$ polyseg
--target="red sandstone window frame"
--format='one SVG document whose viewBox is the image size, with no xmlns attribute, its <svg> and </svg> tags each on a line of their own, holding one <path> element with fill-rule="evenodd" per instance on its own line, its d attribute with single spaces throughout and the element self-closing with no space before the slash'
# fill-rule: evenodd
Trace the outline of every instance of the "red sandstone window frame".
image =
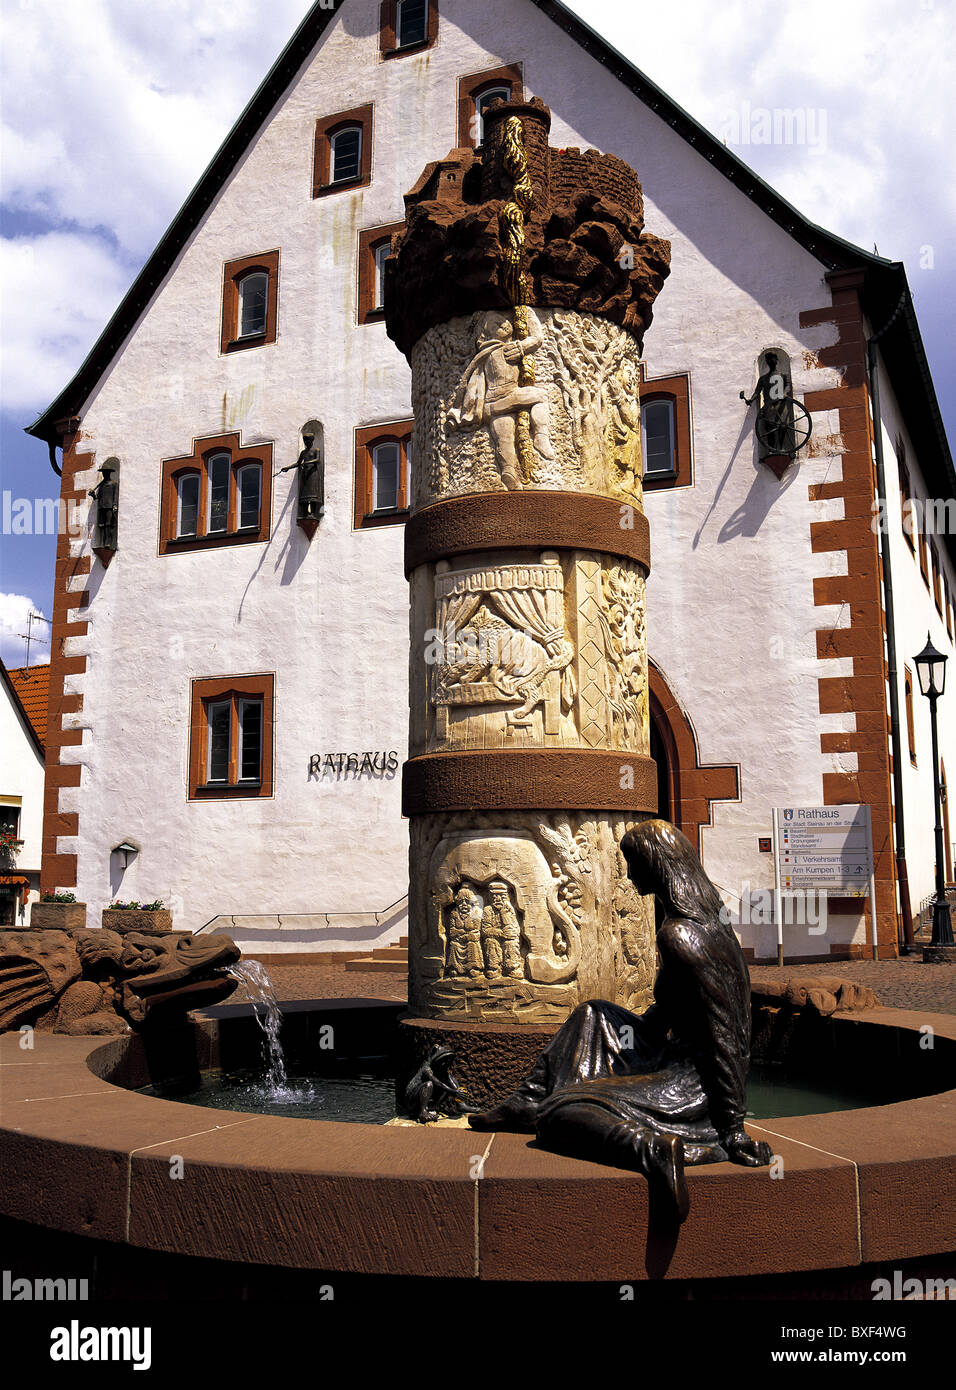
<svg viewBox="0 0 956 1390">
<path fill-rule="evenodd" d="M 905 538 L 911 549 L 915 551 L 915 544 L 913 536 L 913 509 L 909 473 L 905 460 L 905 450 L 899 438 L 897 444 L 899 482 L 901 497 L 901 527 Z"/>
<path fill-rule="evenodd" d="M 399 222 L 367 229 L 359 233 L 358 264 L 358 304 L 357 317 L 359 325 L 384 321 L 384 309 L 375 305 L 375 291 L 376 275 L 375 252 L 383 244 L 390 243 L 395 234 L 404 229 L 405 223 Z"/>
<path fill-rule="evenodd" d="M 422 52 L 432 47 L 437 42 L 439 22 L 439 9 L 438 0 L 426 0 L 427 7 L 426 38 L 415 43 L 399 46 L 397 29 L 398 15 L 398 0 L 383 0 L 380 12 L 380 49 L 382 58 L 386 60 Z"/>
<path fill-rule="evenodd" d="M 239 434 L 194 439 L 191 454 L 162 460 L 159 554 L 164 555 L 230 546 L 268 542 L 271 532 L 273 445 L 269 443 L 242 448 Z M 213 457 L 225 453 L 230 455 L 229 493 L 226 531 L 207 534 L 207 518 L 209 514 L 209 463 Z M 259 518 L 258 527 L 239 528 L 239 472 L 244 466 L 257 464 L 260 468 Z M 180 538 L 178 532 L 179 482 L 189 474 L 199 474 L 199 492 L 197 535 Z"/>
<path fill-rule="evenodd" d="M 935 603 L 940 616 L 944 617 L 944 610 L 942 592 L 942 576 L 940 560 L 938 549 L 933 542 L 929 542 L 930 558 L 932 570 L 932 589 Z"/>
<path fill-rule="evenodd" d="M 355 530 L 402 524 L 407 520 L 410 503 L 408 459 L 413 425 L 413 419 L 408 419 L 355 429 L 354 526 Z M 375 446 L 386 443 L 398 443 L 400 451 L 400 476 L 398 494 L 399 506 L 391 509 L 375 510 L 373 494 L 373 457 Z"/>
<path fill-rule="evenodd" d="M 313 156 L 313 180 L 312 197 L 316 198 L 340 192 L 353 190 L 370 184 L 372 167 L 373 105 L 369 104 L 347 111 L 339 112 L 316 120 Z M 332 138 L 343 129 L 353 126 L 362 130 L 361 150 L 358 177 L 331 182 Z"/>
<path fill-rule="evenodd" d="M 675 428 L 675 471 L 671 474 L 658 473 L 643 477 L 643 487 L 645 492 L 687 487 L 693 485 L 692 420 L 689 374 L 678 374 L 667 377 L 646 379 L 642 363 L 639 401 L 641 408 L 653 400 L 664 400 L 672 403 Z"/>
<path fill-rule="evenodd" d="M 925 504 L 921 499 L 915 503 L 915 512 L 914 523 L 917 529 L 919 564 L 922 575 L 928 589 L 932 588 L 927 545 L 927 540 L 924 528 L 926 511 Z"/>
<path fill-rule="evenodd" d="M 909 757 L 913 766 L 917 766 L 917 759 L 915 735 L 915 724 L 913 702 L 913 679 L 910 667 L 904 666 L 904 692 L 905 712 L 907 728 Z"/>
<path fill-rule="evenodd" d="M 221 314 L 221 337 L 220 350 L 223 355 L 275 343 L 277 336 L 278 306 L 279 249 L 224 262 Z M 265 330 L 259 334 L 240 336 L 239 328 L 240 284 L 247 276 L 256 272 L 265 272 L 268 276 Z"/>
<path fill-rule="evenodd" d="M 191 681 L 189 735 L 189 800 L 250 799 L 272 798 L 274 782 L 274 673 L 199 679 Z M 257 781 L 241 780 L 238 775 L 239 739 L 238 707 L 241 700 L 261 701 L 262 709 L 261 726 L 260 775 Z M 229 775 L 227 782 L 210 783 L 207 778 L 209 724 L 208 713 L 210 706 L 231 700 L 233 707 L 230 730 Z"/>
<path fill-rule="evenodd" d="M 463 76 L 459 80 L 458 107 L 458 148 L 475 148 L 474 123 L 477 112 L 477 98 L 488 88 L 498 86 L 509 86 L 512 101 L 521 100 L 524 93 L 523 64 L 517 63 Z"/>
</svg>

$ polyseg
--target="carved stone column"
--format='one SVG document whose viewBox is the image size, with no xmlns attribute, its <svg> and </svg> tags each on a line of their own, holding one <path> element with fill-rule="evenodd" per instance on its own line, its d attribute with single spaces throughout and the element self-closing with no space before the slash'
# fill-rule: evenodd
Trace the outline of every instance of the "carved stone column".
<svg viewBox="0 0 956 1390">
<path fill-rule="evenodd" d="M 406 200 L 407 222 L 386 263 L 386 317 L 389 333 L 409 358 L 413 373 L 412 513 L 406 528 L 406 566 L 411 596 L 410 759 L 404 770 L 403 810 L 410 819 L 409 1000 L 412 1015 L 458 1024 L 557 1025 L 578 1002 L 598 996 L 640 1011 L 650 1002 L 655 960 L 652 905 L 633 892 L 618 845 L 627 828 L 657 809 L 656 767 L 650 758 L 644 588 L 651 557 L 642 501 L 638 357 L 653 302 L 669 270 L 669 244 L 644 233 L 640 187 L 633 170 L 612 155 L 549 148 L 550 113 L 541 103 L 496 103 L 485 116 L 486 143 L 481 151 L 458 150 L 428 167 Z"/>
</svg>

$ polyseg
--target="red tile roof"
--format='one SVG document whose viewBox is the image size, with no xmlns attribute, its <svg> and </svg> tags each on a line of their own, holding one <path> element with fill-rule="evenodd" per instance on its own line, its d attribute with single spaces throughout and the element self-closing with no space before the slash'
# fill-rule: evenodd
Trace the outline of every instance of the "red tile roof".
<svg viewBox="0 0 956 1390">
<path fill-rule="evenodd" d="M 48 704 L 50 665 L 46 664 L 23 668 L 7 669 L 7 673 L 40 744 L 45 745 Z"/>
</svg>

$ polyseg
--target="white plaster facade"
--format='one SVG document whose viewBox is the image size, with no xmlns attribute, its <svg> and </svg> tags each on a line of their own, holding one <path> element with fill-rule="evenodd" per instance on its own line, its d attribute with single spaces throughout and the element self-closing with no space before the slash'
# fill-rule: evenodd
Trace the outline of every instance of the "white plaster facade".
<svg viewBox="0 0 956 1390">
<path fill-rule="evenodd" d="M 946 544 L 946 532 L 927 530 L 926 541 L 935 543 L 942 576 L 942 612 L 935 601 L 931 563 L 927 582 L 920 566 L 918 534 L 910 546 L 904 530 L 897 440 L 903 439 L 905 466 L 909 474 L 911 497 L 922 509 L 917 513 L 933 525 L 932 517 L 943 517 L 950 537 L 956 530 L 956 498 L 937 498 L 926 479 L 903 422 L 896 394 L 881 362 L 881 412 L 887 488 L 886 521 L 895 598 L 898 695 L 901 721 L 903 790 L 907 860 L 911 903 L 914 911 L 935 891 L 934 805 L 930 701 L 921 695 L 914 657 L 925 648 L 928 633 L 936 649 L 948 657 L 946 694 L 938 704 L 938 732 L 940 759 L 948 778 L 956 773 L 956 669 L 953 638 L 956 631 L 956 568 Z M 904 674 L 911 673 L 916 762 L 909 757 Z M 949 810 L 949 861 L 944 845 L 944 870 L 950 883 L 956 860 L 956 816 Z M 922 508 L 927 501 L 943 504 L 938 508 Z"/>
<path fill-rule="evenodd" d="M 81 786 L 60 791 L 60 812 L 79 811 L 79 837 L 59 837 L 58 850 L 78 854 L 77 898 L 88 903 L 91 925 L 112 897 L 168 900 L 179 927 L 195 929 L 219 915 L 255 918 L 259 950 L 352 949 L 393 941 L 399 928 L 374 919 L 407 893 L 407 830 L 400 813 L 400 775 L 310 780 L 309 755 L 324 751 L 407 750 L 407 602 L 400 525 L 360 531 L 353 528 L 353 430 L 411 416 L 410 373 L 381 323 L 358 325 L 356 267 L 359 232 L 403 218 L 403 198 L 426 164 L 457 145 L 459 76 L 520 61 L 526 89 L 553 110 L 551 144 L 612 151 L 635 166 L 644 188 L 647 229 L 672 241 L 672 272 L 657 302 L 644 353 L 647 377 L 690 374 L 694 486 L 647 495 L 654 566 L 647 586 L 649 651 L 695 728 L 701 763 L 740 766 L 740 800 L 714 803 L 702 837 L 703 861 L 735 916 L 743 889 L 771 886 L 771 857 L 757 851 L 775 805 L 820 805 L 824 772 L 854 770 L 854 754 L 821 754 L 820 733 L 848 728 L 853 716 L 819 714 L 818 677 L 852 673 L 852 659 L 818 661 L 816 630 L 841 624 L 841 611 L 814 607 L 812 579 L 845 568 L 845 554 L 811 552 L 810 522 L 841 518 L 842 502 L 809 500 L 808 485 L 840 479 L 840 442 L 829 413 L 815 415 L 812 453 L 780 481 L 757 461 L 752 419 L 738 395 L 753 388 L 759 352 L 776 346 L 791 355 L 795 396 L 839 384 L 838 370 L 814 365 L 814 354 L 834 340 L 834 327 L 800 328 L 799 313 L 831 302 L 822 264 L 534 5 L 507 0 L 442 0 L 437 43 L 423 53 L 381 61 L 378 0 L 347 0 L 236 168 L 80 413 L 91 467 L 76 486 L 93 487 L 97 465 L 112 454 L 121 460 L 119 550 L 109 567 L 71 583 L 90 592 L 88 636 L 68 639 L 67 654 L 87 656 L 86 673 L 66 678 L 84 705 L 65 725 L 84 729 L 82 743 L 62 750 L 61 762 L 82 764 Z M 188 454 L 195 438 L 239 430 L 244 445 L 273 441 L 276 469 L 296 460 L 302 424 L 315 416 L 325 425 L 326 513 L 311 544 L 295 524 L 294 473 L 275 477 L 269 544 L 158 555 L 161 460 Z M 192 679 L 265 672 L 275 676 L 275 791 L 270 799 L 200 802 L 187 800 L 188 712 Z M 224 357 L 219 350 L 223 263 L 274 248 L 281 252 L 276 343 Z M 366 104 L 374 104 L 371 184 L 362 189 L 311 197 L 315 119 Z M 927 625 L 950 656 L 952 643 L 894 531 L 906 650 L 920 648 Z M 906 771 L 914 899 L 932 877 L 932 850 L 927 861 L 925 764 Z M 773 953 L 773 927 L 743 924 L 740 939 L 762 956 Z M 830 940 L 863 939 L 861 917 L 833 922 Z M 125 839 L 142 847 L 124 875 L 110 849 Z M 355 933 L 330 926 L 320 914 L 365 914 Z M 946 766 L 956 771 L 956 728 L 944 732 Z M 920 745 L 928 748 L 928 709 L 919 701 Z M 888 471 L 896 428 L 886 424 Z M 796 931 L 787 949 L 807 949 Z"/>
</svg>

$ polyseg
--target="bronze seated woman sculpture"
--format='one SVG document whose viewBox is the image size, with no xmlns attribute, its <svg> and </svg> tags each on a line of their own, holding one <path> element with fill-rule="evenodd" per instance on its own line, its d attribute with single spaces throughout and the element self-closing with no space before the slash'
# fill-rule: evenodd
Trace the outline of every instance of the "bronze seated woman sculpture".
<svg viewBox="0 0 956 1390">
<path fill-rule="evenodd" d="M 468 1118 L 473 1129 L 533 1132 L 546 1149 L 642 1171 L 673 1203 L 682 1222 L 689 1208 L 683 1165 L 729 1161 L 753 1167 L 771 1163 L 770 1145 L 750 1139 L 744 1128 L 746 1079 L 749 1065 L 751 1014 L 749 973 L 721 899 L 688 840 L 668 822 L 652 819 L 631 830 L 621 842 L 630 878 L 641 895 L 654 894 L 665 912 L 656 936 L 660 963 L 653 1004 L 641 1017 L 605 1000 L 579 1004 L 540 1056 L 527 1080 L 499 1106 Z"/>
</svg>

